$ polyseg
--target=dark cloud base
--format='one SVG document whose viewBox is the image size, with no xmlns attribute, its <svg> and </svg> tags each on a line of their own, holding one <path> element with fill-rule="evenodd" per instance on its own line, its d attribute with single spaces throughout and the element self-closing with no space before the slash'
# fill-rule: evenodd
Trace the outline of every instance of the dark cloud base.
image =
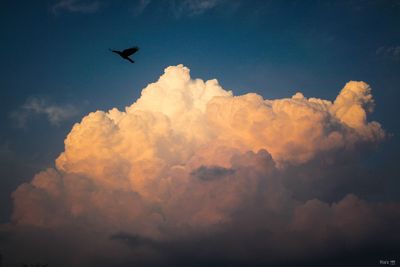
<svg viewBox="0 0 400 267">
<path fill-rule="evenodd" d="M 399 261 L 400 250 L 397 246 L 397 242 L 388 242 L 382 245 L 382 240 L 377 240 L 356 249 L 346 249 L 346 244 L 342 244 L 341 248 L 333 248 L 322 256 L 317 249 L 314 254 L 294 259 L 289 254 L 272 252 L 268 250 L 268 246 L 264 246 L 261 237 L 266 233 L 254 233 L 246 237 L 246 239 L 227 233 L 210 237 L 184 241 L 170 242 L 161 242 L 126 233 L 117 233 L 109 237 L 113 244 L 112 249 L 122 248 L 126 252 L 123 258 L 115 257 L 115 250 L 106 250 L 92 258 L 79 259 L 79 262 L 75 261 L 82 251 L 76 250 L 76 246 L 82 245 L 49 231 L 40 230 L 34 231 L 26 229 L 24 239 L 19 240 L 20 244 L 16 244 L 17 253 L 1 249 L 5 266 L 20 266 L 25 262 L 49 264 L 49 266 L 98 266 L 102 267 L 109 266 L 121 267 L 136 266 L 154 267 L 175 266 L 191 266 L 195 267 L 206 266 L 238 267 L 243 266 L 249 267 L 274 266 L 284 267 L 289 266 L 378 266 L 380 260 L 392 260 Z M 1 232 L 0 237 L 0 243 L 15 241 L 15 236 Z M 95 244 L 90 242 L 84 243 L 89 246 Z M 89 235 L 84 233 L 80 237 Z"/>
<path fill-rule="evenodd" d="M 213 167 L 201 167 L 192 172 L 192 180 L 202 186 L 208 186 L 212 183 L 222 187 L 236 181 L 245 181 L 239 187 L 249 186 L 248 181 L 257 181 L 256 191 L 230 214 L 230 222 L 193 230 L 170 228 L 166 225 L 164 230 L 172 239 L 158 240 L 135 233 L 103 229 L 101 224 L 94 227 L 75 221 L 50 229 L 42 227 L 25 226 L 10 224 L 1 226 L 0 237 L 0 249 L 3 254 L 5 266 L 16 267 L 24 263 L 40 262 L 59 267 L 82 266 L 150 266 L 284 266 L 378 266 L 380 260 L 399 260 L 400 250 L 398 246 L 400 235 L 398 224 L 400 217 L 399 204 L 386 202 L 382 203 L 368 202 L 348 192 L 354 192 L 355 188 L 363 187 L 373 191 L 370 180 L 375 177 L 358 176 L 361 172 L 359 158 L 353 156 L 352 160 L 341 150 L 342 158 L 333 160 L 329 155 L 321 155 L 307 164 L 288 166 L 283 170 L 275 169 L 271 163 L 271 156 L 267 151 L 262 150 L 257 153 L 249 152 L 242 155 L 236 155 L 232 160 L 232 168 Z M 334 177 L 339 177 L 334 182 L 329 183 Z"/>
</svg>

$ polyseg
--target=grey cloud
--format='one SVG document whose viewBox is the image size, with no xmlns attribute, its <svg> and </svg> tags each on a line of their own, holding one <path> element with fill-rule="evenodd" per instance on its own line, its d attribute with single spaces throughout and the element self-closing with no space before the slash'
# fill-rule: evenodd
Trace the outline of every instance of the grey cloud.
<svg viewBox="0 0 400 267">
<path fill-rule="evenodd" d="M 152 1 L 153 0 L 139 0 L 137 4 L 135 5 L 134 10 L 134 14 L 135 16 L 139 16 L 147 7 Z"/>
<path fill-rule="evenodd" d="M 227 2 L 223 0 L 174 0 L 169 3 L 170 5 L 171 10 L 175 16 L 176 17 L 178 18 L 184 16 L 195 16 L 200 15 L 221 5 L 229 3 L 229 1 Z"/>
<path fill-rule="evenodd" d="M 394 45 L 392 46 L 382 46 L 377 49 L 376 52 L 377 55 L 383 58 L 399 61 L 397 60 L 400 60 L 400 45 Z"/>
<path fill-rule="evenodd" d="M 96 13 L 99 9 L 101 4 L 97 1 L 93 1 L 71 0 L 61 0 L 52 6 L 51 10 L 53 14 L 57 14 L 61 12 L 82 13 Z"/>
<path fill-rule="evenodd" d="M 67 120 L 79 114 L 79 110 L 72 105 L 60 105 L 49 103 L 45 100 L 41 98 L 30 98 L 19 108 L 11 113 L 10 116 L 14 121 L 18 127 L 25 127 L 28 120 L 32 118 L 33 115 L 44 115 L 49 122 L 53 125 L 58 125 L 62 122 Z"/>
<path fill-rule="evenodd" d="M 160 246 L 160 242 L 158 242 L 150 238 L 143 237 L 139 235 L 122 232 L 118 232 L 110 236 L 110 240 L 118 241 L 130 247 L 136 247 L 145 246 L 149 247 L 156 248 Z"/>
<path fill-rule="evenodd" d="M 191 174 L 201 180 L 206 181 L 210 181 L 218 179 L 228 175 L 232 175 L 235 171 L 233 169 L 225 168 L 218 166 L 212 166 L 208 167 L 206 166 L 202 166 L 192 171 Z"/>
</svg>

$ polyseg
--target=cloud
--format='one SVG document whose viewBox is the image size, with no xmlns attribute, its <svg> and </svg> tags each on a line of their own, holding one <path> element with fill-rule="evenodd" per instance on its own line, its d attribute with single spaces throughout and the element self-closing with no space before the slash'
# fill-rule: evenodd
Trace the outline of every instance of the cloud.
<svg viewBox="0 0 400 267">
<path fill-rule="evenodd" d="M 139 100 L 122 110 L 96 111 L 85 116 L 80 123 L 76 123 L 64 141 L 65 149 L 56 160 L 55 167 L 39 172 L 30 182 L 20 185 L 13 194 L 14 206 L 11 231 L 15 244 L 36 238 L 21 234 L 22 229 L 33 228 L 49 237 L 61 239 L 66 251 L 79 251 L 79 255 L 73 256 L 75 266 L 100 266 L 98 260 L 102 259 L 103 265 L 148 264 L 160 265 L 173 263 L 180 265 L 242 262 L 252 264 L 312 261 L 316 254 L 324 259 L 382 246 L 391 250 L 400 239 L 400 234 L 394 222 L 400 219 L 400 203 L 371 203 L 354 194 L 354 182 L 362 187 L 365 181 L 351 179 L 359 164 L 354 156 L 384 140 L 385 132 L 378 122 L 367 120 L 375 104 L 368 84 L 354 81 L 348 82 L 333 101 L 306 97 L 300 92 L 289 98 L 269 100 L 254 93 L 237 96 L 222 87 L 215 79 L 206 81 L 191 78 L 189 69 L 181 65 L 168 67 L 160 78 L 143 89 Z M 64 255 L 58 261 L 70 262 L 72 256 Z M 36 255 L 50 252 L 43 250 Z"/>
<path fill-rule="evenodd" d="M 240 5 L 242 1 L 210 0 L 181 0 L 161 1 L 143 0 L 135 1 L 134 8 L 133 12 L 134 16 L 138 16 L 142 14 L 149 6 L 155 4 L 159 4 L 158 7 L 162 9 L 161 13 L 166 10 L 173 16 L 177 19 L 185 17 L 189 17 L 191 18 L 199 16 L 213 10 L 217 10 L 221 11 L 223 6 L 223 11 L 230 13 L 236 10 Z"/>
<path fill-rule="evenodd" d="M 0 143 L 0 160 L 1 158 L 3 162 L 3 159 L 11 157 L 13 155 L 13 151 L 11 150 L 8 142 L 5 142 L 1 140 Z"/>
<path fill-rule="evenodd" d="M 58 125 L 62 122 L 71 119 L 79 114 L 79 110 L 75 107 L 71 105 L 58 105 L 49 103 L 42 98 L 37 98 L 33 97 L 28 99 L 18 110 L 11 112 L 10 116 L 14 121 L 18 127 L 25 127 L 27 123 L 28 119 L 32 118 L 33 115 L 44 115 L 47 119 L 52 125 Z"/>
<path fill-rule="evenodd" d="M 139 0 L 137 4 L 135 6 L 134 10 L 134 14 L 135 16 L 139 16 L 147 7 L 152 1 L 150 0 Z"/>
<path fill-rule="evenodd" d="M 169 3 L 172 11 L 174 15 L 178 18 L 184 16 L 195 16 L 200 15 L 219 6 L 223 4 L 226 4 L 224 0 L 174 0 Z"/>
<path fill-rule="evenodd" d="M 377 49 L 376 52 L 377 55 L 383 58 L 394 60 L 400 60 L 400 46 L 395 46 L 382 46 Z"/>
<path fill-rule="evenodd" d="M 51 10 L 53 14 L 57 14 L 61 12 L 82 13 L 96 13 L 99 9 L 101 4 L 97 1 L 74 0 L 62 0 L 54 4 L 51 8 Z"/>
<path fill-rule="evenodd" d="M 182 2 L 182 7 L 189 12 L 194 15 L 199 14 L 201 14 L 208 10 L 215 8 L 221 1 L 215 0 L 186 0 Z"/>
<path fill-rule="evenodd" d="M 206 181 L 211 181 L 219 178 L 224 176 L 232 174 L 234 170 L 217 166 L 205 167 L 207 166 L 202 166 L 192 171 L 191 174 L 192 175 L 197 178 Z"/>
</svg>

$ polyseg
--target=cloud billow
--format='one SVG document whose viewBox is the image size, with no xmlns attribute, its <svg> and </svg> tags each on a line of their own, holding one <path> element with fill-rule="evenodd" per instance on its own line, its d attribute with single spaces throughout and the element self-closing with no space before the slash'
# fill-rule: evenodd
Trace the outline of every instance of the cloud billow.
<svg viewBox="0 0 400 267">
<path fill-rule="evenodd" d="M 123 111 L 116 109 L 92 112 L 75 125 L 65 140 L 65 149 L 56 160 L 56 166 L 38 173 L 31 182 L 20 185 L 14 193 L 13 231 L 28 227 L 50 232 L 68 241 L 65 246 L 84 246 L 84 242 L 70 241 L 71 237 L 82 231 L 88 236 L 79 239 L 96 240 L 96 252 L 81 253 L 77 260 L 79 264 L 96 261 L 96 257 L 103 257 L 105 261 L 133 262 L 159 264 L 173 261 L 191 263 L 208 262 L 278 263 L 311 259 L 317 250 L 321 258 L 353 251 L 362 251 L 370 246 L 386 243 L 389 247 L 400 240 L 399 232 L 391 222 L 400 218 L 399 203 L 371 203 L 357 196 L 350 185 L 343 182 L 344 178 L 335 176 L 335 171 L 343 164 L 336 158 L 345 156 L 349 158 L 361 148 L 377 144 L 385 138 L 385 133 L 378 122 L 368 121 L 368 114 L 373 111 L 374 103 L 369 85 L 363 82 L 348 82 L 334 101 L 306 97 L 299 93 L 290 98 L 269 100 L 253 93 L 237 96 L 222 88 L 217 80 L 191 79 L 189 68 L 179 65 L 166 68 L 160 79 L 144 88 L 139 99 Z M 322 180 L 329 184 L 316 194 L 312 185 L 317 180 Z M 351 170 L 343 169 L 340 176 L 352 175 Z M 344 186 L 339 193 L 333 189 L 338 183 Z M 385 241 L 383 237 L 389 232 L 392 238 Z M 325 171 L 321 164 L 329 165 L 329 171 Z"/>
</svg>

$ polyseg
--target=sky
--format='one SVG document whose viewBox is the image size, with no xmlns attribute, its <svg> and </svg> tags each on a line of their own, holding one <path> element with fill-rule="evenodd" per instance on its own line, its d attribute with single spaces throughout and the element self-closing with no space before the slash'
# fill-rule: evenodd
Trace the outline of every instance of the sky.
<svg viewBox="0 0 400 267">
<path fill-rule="evenodd" d="M 400 76 L 400 2 L 396 0 L 380 1 L 328 1 L 152 0 L 125 1 L 89 0 L 1 1 L 0 6 L 0 25 L 2 33 L 0 71 L 0 250 L 6 267 L 41 261 L 52 266 L 130 266 L 134 264 L 157 266 L 166 264 L 263 266 L 267 265 L 352 264 L 361 261 L 375 267 L 380 260 L 399 260 L 399 251 L 394 245 L 400 241 L 400 233 L 394 223 L 400 218 L 400 191 L 398 153 L 400 149 L 398 107 Z M 134 64 L 120 58 L 108 49 L 122 50 L 136 45 L 141 49 L 133 56 Z M 54 242 L 61 244 L 59 248 L 52 248 Z"/>
</svg>

